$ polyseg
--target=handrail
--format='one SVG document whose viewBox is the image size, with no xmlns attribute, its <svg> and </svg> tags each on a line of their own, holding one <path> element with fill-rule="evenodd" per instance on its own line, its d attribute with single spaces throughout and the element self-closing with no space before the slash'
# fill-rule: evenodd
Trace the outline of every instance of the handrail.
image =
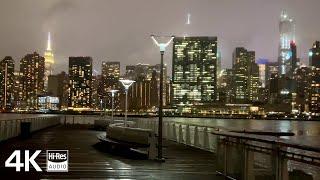
<svg viewBox="0 0 320 180">
<path fill-rule="evenodd" d="M 276 144 L 280 146 L 283 146 L 295 148 L 303 150 L 311 151 L 315 152 L 320 153 L 320 148 L 318 147 L 311 146 L 298 144 L 293 142 L 290 142 L 290 140 L 287 140 L 274 137 L 268 137 L 261 135 L 242 134 L 233 132 L 214 131 L 210 132 L 215 135 L 230 137 L 241 139 L 254 141 L 267 143 L 272 144 Z"/>
</svg>

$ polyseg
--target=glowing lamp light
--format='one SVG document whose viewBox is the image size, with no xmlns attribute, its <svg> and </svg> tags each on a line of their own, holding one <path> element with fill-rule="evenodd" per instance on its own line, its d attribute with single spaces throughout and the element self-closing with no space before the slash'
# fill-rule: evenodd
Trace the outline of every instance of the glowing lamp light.
<svg viewBox="0 0 320 180">
<path fill-rule="evenodd" d="M 112 89 L 112 90 L 107 91 L 110 92 L 112 96 L 112 114 L 111 118 L 112 122 L 114 121 L 113 116 L 114 118 L 114 99 L 115 93 L 119 91 L 119 90 Z"/>
<path fill-rule="evenodd" d="M 313 52 L 311 51 L 309 51 L 309 57 L 312 57 L 313 56 Z"/>
<path fill-rule="evenodd" d="M 174 38 L 174 36 L 171 36 L 171 37 L 168 42 L 164 43 L 160 43 L 155 39 L 155 35 L 151 35 L 151 38 L 156 45 L 160 48 L 160 52 L 164 52 L 166 47 L 169 45 Z"/>
<path fill-rule="evenodd" d="M 124 86 L 125 90 L 128 90 L 129 88 L 135 81 L 127 79 L 122 79 L 120 80 L 119 80 L 122 84 Z"/>
<path fill-rule="evenodd" d="M 107 92 L 111 93 L 112 97 L 114 97 L 116 92 L 120 91 L 118 90 L 110 90 Z"/>
<path fill-rule="evenodd" d="M 118 80 L 121 82 L 125 89 L 126 97 L 125 110 L 125 114 L 124 127 L 128 126 L 127 125 L 126 123 L 127 121 L 127 113 L 128 109 L 127 111 L 128 107 L 127 108 L 128 104 L 128 90 L 129 88 L 135 81 L 127 79 L 120 79 L 122 80 Z"/>
</svg>

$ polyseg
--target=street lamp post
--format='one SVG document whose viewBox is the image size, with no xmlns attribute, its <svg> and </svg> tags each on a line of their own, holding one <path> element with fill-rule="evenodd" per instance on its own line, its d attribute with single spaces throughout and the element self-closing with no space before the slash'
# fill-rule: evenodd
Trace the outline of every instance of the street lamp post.
<svg viewBox="0 0 320 180">
<path fill-rule="evenodd" d="M 117 94 L 118 90 L 110 90 L 109 92 L 111 93 L 112 99 L 112 103 L 111 101 L 112 107 L 111 121 L 112 123 L 114 121 L 113 116 L 114 118 L 114 97 L 116 92 Z"/>
<path fill-rule="evenodd" d="M 169 45 L 174 38 L 174 36 L 170 36 L 170 40 L 164 43 L 159 43 L 156 39 L 155 37 L 161 37 L 159 36 L 151 35 L 151 37 L 154 43 L 159 47 L 160 51 L 161 58 L 160 67 L 160 91 L 159 96 L 160 94 L 159 101 L 159 111 L 158 132 L 158 159 L 161 160 L 162 160 L 162 131 L 163 113 L 163 58 L 166 47 Z"/>
<path fill-rule="evenodd" d="M 128 95 L 128 91 L 129 87 L 136 81 L 125 79 L 121 79 L 123 80 L 119 80 L 122 84 L 124 86 L 126 95 L 125 108 L 125 114 L 124 127 L 126 127 L 127 115 L 127 106 L 128 102 L 127 104 Z"/>
</svg>

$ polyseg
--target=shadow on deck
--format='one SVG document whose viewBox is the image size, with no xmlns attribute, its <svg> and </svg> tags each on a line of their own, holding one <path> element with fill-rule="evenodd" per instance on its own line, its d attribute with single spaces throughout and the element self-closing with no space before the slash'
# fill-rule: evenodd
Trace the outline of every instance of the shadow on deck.
<svg viewBox="0 0 320 180">
<path fill-rule="evenodd" d="M 30 139 L 24 140 L 17 138 L 12 139 L 4 143 L 0 144 L 0 150 L 1 154 L 0 159 L 0 180 L 4 177 L 16 179 L 60 178 L 105 178 L 128 179 L 221 179 L 225 179 L 215 173 L 215 161 L 214 154 L 197 149 L 172 142 L 164 141 L 164 156 L 166 159 L 166 163 L 160 163 L 155 161 L 147 160 L 146 156 L 132 151 L 128 152 L 119 150 L 117 151 L 112 151 L 99 142 L 96 135 L 102 131 L 89 130 L 87 126 L 60 126 L 51 128 L 35 133 Z M 14 150 L 25 150 L 26 148 L 32 151 L 39 150 L 43 150 L 36 160 L 44 172 L 35 172 L 32 167 L 31 172 L 23 173 L 15 173 L 15 168 L 4 168 L 4 162 Z M 45 150 L 69 150 L 69 172 L 63 173 L 46 172 L 46 159 Z"/>
</svg>

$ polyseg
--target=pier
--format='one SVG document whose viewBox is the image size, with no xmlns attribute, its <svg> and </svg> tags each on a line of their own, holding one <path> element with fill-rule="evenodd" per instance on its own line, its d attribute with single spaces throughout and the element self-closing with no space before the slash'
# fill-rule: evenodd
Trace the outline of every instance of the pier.
<svg viewBox="0 0 320 180">
<path fill-rule="evenodd" d="M 194 179 L 198 178 L 205 179 L 263 179 L 288 180 L 296 178 L 311 179 L 320 179 L 320 147 L 316 144 L 291 140 L 279 137 L 285 135 L 291 135 L 295 133 L 277 133 L 267 132 L 268 136 L 264 135 L 262 131 L 255 131 L 228 129 L 224 127 L 169 121 L 163 121 L 163 135 L 164 141 L 163 154 L 166 162 L 161 162 L 148 159 L 147 155 L 135 150 L 129 150 L 113 149 L 97 139 L 97 135 L 106 132 L 94 130 L 94 119 L 100 118 L 96 116 L 58 116 L 54 117 L 44 117 L 1 121 L 0 147 L 1 153 L 0 162 L 4 162 L 14 150 L 43 150 L 36 160 L 44 172 L 37 172 L 33 169 L 29 172 L 15 173 L 15 168 L 5 168 L 4 163 L 0 165 L 0 176 L 20 178 L 25 177 L 36 178 L 105 178 L 128 179 Z M 45 150 L 69 150 L 69 172 L 61 173 L 46 172 L 46 157 Z M 136 127 L 151 130 L 157 135 L 157 119 L 139 118 L 130 120 Z M 19 135 L 21 122 L 31 122 L 32 137 L 23 140 Z"/>
</svg>

